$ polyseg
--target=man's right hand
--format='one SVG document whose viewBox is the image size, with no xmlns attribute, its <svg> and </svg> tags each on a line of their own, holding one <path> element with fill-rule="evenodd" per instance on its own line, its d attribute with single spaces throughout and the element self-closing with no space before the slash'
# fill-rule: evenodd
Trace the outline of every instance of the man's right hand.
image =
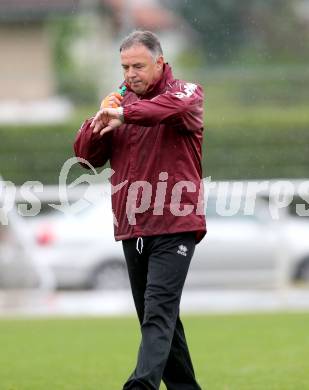
<svg viewBox="0 0 309 390">
<path fill-rule="evenodd" d="M 113 130 L 121 126 L 124 122 L 123 114 L 123 110 L 122 106 L 117 108 L 104 108 L 98 111 L 91 122 L 90 126 L 93 130 L 93 133 L 100 133 L 101 136 L 108 132 Z"/>
<path fill-rule="evenodd" d="M 123 97 L 117 92 L 113 92 L 105 97 L 102 101 L 100 108 L 100 109 L 105 108 L 115 108 L 120 107 Z"/>
</svg>

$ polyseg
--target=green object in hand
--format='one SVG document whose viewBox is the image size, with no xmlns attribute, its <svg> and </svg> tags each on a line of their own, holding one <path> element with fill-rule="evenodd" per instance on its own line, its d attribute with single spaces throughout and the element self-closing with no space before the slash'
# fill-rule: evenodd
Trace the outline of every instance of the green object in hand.
<svg viewBox="0 0 309 390">
<path fill-rule="evenodd" d="M 127 89 L 127 88 L 124 84 L 122 87 L 118 89 L 118 93 L 123 97 Z"/>
</svg>

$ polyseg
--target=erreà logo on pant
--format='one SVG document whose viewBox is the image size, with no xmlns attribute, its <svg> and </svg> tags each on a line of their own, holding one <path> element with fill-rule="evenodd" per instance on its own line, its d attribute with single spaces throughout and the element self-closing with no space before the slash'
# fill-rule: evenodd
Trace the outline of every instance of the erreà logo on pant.
<svg viewBox="0 0 309 390">
<path fill-rule="evenodd" d="M 187 254 L 188 248 L 184 245 L 179 245 L 178 248 L 177 254 L 179 254 L 183 256 L 187 256 Z"/>
</svg>

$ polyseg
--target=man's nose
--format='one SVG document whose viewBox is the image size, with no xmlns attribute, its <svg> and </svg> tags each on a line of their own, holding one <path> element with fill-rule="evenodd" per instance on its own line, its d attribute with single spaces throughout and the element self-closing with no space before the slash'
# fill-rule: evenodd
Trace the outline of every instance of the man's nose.
<svg viewBox="0 0 309 390">
<path fill-rule="evenodd" d="M 136 73 L 134 69 L 133 68 L 129 68 L 127 74 L 128 78 L 132 78 L 136 77 Z"/>
</svg>

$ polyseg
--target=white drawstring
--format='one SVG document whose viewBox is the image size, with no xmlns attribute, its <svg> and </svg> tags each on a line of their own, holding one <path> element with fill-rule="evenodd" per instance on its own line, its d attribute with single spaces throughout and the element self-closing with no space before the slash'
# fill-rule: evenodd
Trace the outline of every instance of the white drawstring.
<svg viewBox="0 0 309 390">
<path fill-rule="evenodd" d="M 136 249 L 140 255 L 141 253 L 142 255 L 143 247 L 143 239 L 142 237 L 138 237 L 136 243 Z"/>
</svg>

